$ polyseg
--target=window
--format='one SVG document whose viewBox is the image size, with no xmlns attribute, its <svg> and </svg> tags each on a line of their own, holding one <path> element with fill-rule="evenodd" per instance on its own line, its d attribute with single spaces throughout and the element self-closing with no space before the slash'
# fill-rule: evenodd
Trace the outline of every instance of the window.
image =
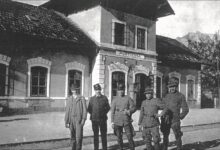
<svg viewBox="0 0 220 150">
<path fill-rule="evenodd" d="M 139 110 L 140 109 L 142 102 L 146 98 L 144 92 L 146 87 L 151 87 L 153 90 L 153 78 L 150 76 L 146 76 L 145 74 L 139 73 L 135 75 L 135 82 L 137 86 L 136 101 L 136 106 Z"/>
<path fill-rule="evenodd" d="M 76 85 L 77 89 L 77 93 L 80 94 L 81 94 L 82 84 L 81 86 L 82 80 L 82 72 L 81 71 L 73 70 L 69 70 L 68 73 L 68 89 L 70 89 L 71 85 L 74 84 Z"/>
<path fill-rule="evenodd" d="M 36 67 L 31 67 L 31 89 L 30 87 L 31 91 L 31 96 L 38 97 L 43 97 L 47 96 L 47 79 L 48 69 L 44 67 L 38 66 L 34 66 Z"/>
<path fill-rule="evenodd" d="M 125 73 L 118 71 L 116 71 L 112 73 L 112 96 L 117 96 L 117 88 L 119 84 L 119 83 L 123 83 L 125 86 Z"/>
<path fill-rule="evenodd" d="M 194 98 L 194 80 L 189 80 L 187 81 L 188 87 L 188 92 L 187 90 L 188 95 L 187 93 L 188 100 L 193 100 Z"/>
<path fill-rule="evenodd" d="M 186 83 L 187 81 L 186 88 L 186 99 L 189 100 L 194 100 L 195 98 L 195 76 L 191 75 L 187 75 L 186 78 Z"/>
<path fill-rule="evenodd" d="M 140 49 L 145 49 L 145 29 L 139 28 L 137 28 L 137 48 Z"/>
<path fill-rule="evenodd" d="M 136 26 L 136 48 L 138 49 L 142 49 L 143 50 L 147 49 L 147 28 L 139 26 Z"/>
<path fill-rule="evenodd" d="M 156 94 L 157 98 L 161 98 L 162 96 L 162 78 L 157 76 L 156 85 L 157 83 L 156 88 L 157 86 L 156 90 Z"/>
<path fill-rule="evenodd" d="M 112 40 L 114 40 L 114 44 L 119 45 L 125 45 L 125 24 L 116 22 L 114 22 L 114 26 L 113 31 L 114 37 L 113 35 L 114 39 Z"/>
<path fill-rule="evenodd" d="M 6 94 L 7 89 L 6 80 L 6 65 L 5 64 L 1 64 L 0 62 L 0 96 L 5 96 Z"/>
</svg>

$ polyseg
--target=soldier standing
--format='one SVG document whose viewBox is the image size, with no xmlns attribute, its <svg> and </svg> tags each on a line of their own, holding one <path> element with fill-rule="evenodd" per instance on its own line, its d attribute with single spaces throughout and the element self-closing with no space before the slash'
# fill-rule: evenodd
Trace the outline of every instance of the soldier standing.
<svg viewBox="0 0 220 150">
<path fill-rule="evenodd" d="M 101 87 L 98 83 L 93 86 L 95 91 L 95 96 L 91 97 L 89 103 L 88 107 L 88 111 L 90 114 L 90 118 L 92 122 L 92 127 L 94 134 L 94 150 L 98 150 L 99 148 L 99 130 L 100 128 L 102 143 L 102 148 L 103 150 L 107 150 L 107 113 L 109 112 L 110 108 L 109 103 L 107 97 L 101 94 Z"/>
<path fill-rule="evenodd" d="M 111 110 L 111 114 L 112 128 L 113 128 L 118 140 L 118 145 L 119 143 L 120 150 L 123 150 L 123 141 L 122 137 L 123 133 L 123 127 L 125 131 L 129 142 L 129 144 L 130 150 L 134 150 L 135 148 L 134 142 L 133 139 L 133 128 L 131 122 L 131 115 L 137 110 L 133 101 L 130 97 L 125 95 L 125 87 L 123 84 L 119 84 L 118 86 L 117 93 L 118 94 L 116 98 L 114 98 L 112 103 Z"/>
<path fill-rule="evenodd" d="M 163 146 L 164 144 L 163 150 L 167 150 L 169 142 L 169 136 L 171 127 L 173 131 L 175 136 L 177 148 L 177 150 L 182 150 L 182 142 L 181 138 L 183 134 L 181 131 L 181 124 L 180 120 L 184 119 L 184 117 L 188 114 L 189 110 L 188 106 L 186 102 L 185 96 L 178 91 L 177 88 L 179 84 L 178 79 L 173 77 L 169 79 L 168 85 L 169 93 L 165 96 L 163 100 L 168 110 L 168 111 L 161 119 L 161 130 L 163 134 Z"/>
<path fill-rule="evenodd" d="M 143 101 L 141 106 L 139 119 L 138 126 L 139 124 L 139 129 L 142 130 L 142 134 L 145 142 L 146 144 L 146 149 L 148 150 L 152 150 L 152 143 L 151 145 L 152 137 L 153 137 L 154 146 L 154 150 L 160 150 L 159 141 L 160 143 L 159 125 L 160 125 L 158 117 L 161 117 L 164 113 L 165 115 L 166 110 L 165 106 L 160 99 L 154 98 L 153 97 L 153 89 L 149 88 L 146 88 L 145 90 L 146 100 Z M 158 113 L 159 108 L 164 110 L 159 114 Z"/>
<path fill-rule="evenodd" d="M 77 94 L 77 87 L 74 85 L 73 84 L 70 88 L 72 94 L 68 97 L 66 110 L 65 117 L 65 126 L 70 129 L 71 135 L 71 142 L 72 150 L 81 150 L 82 148 L 83 129 L 83 127 L 85 123 L 87 115 L 87 111 L 86 102 L 84 97 Z"/>
</svg>

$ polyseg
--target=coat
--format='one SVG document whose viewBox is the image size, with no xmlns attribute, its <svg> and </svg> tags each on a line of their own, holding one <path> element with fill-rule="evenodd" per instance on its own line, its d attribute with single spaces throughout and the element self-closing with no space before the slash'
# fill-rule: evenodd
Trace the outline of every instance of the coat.
<svg viewBox="0 0 220 150">
<path fill-rule="evenodd" d="M 88 111 L 90 114 L 90 119 L 93 121 L 106 121 L 107 119 L 107 113 L 109 112 L 110 108 L 110 107 L 107 97 L 103 95 L 98 96 L 100 97 L 94 96 L 92 96 L 89 101 L 88 110 Z"/>
<path fill-rule="evenodd" d="M 181 93 L 177 91 L 176 93 L 168 93 L 163 99 L 164 102 L 168 110 L 167 116 L 169 116 L 169 122 L 172 123 L 178 122 L 184 118 L 185 118 L 185 117 L 188 113 L 189 112 L 189 108 L 187 104 L 185 96 Z M 182 108 L 182 112 L 181 110 Z"/>
<path fill-rule="evenodd" d="M 158 112 L 158 110 L 162 109 L 164 110 L 160 113 L 162 113 L 161 115 L 165 114 L 167 109 L 166 110 L 165 105 L 160 99 L 154 98 L 150 99 L 152 100 L 147 100 L 147 99 L 143 101 L 140 109 L 140 114 L 139 118 L 138 125 L 142 125 L 144 127 L 152 127 L 159 126 L 159 120 L 157 116 Z"/>
<path fill-rule="evenodd" d="M 111 106 L 111 119 L 112 123 L 114 123 L 116 125 L 120 126 L 124 126 L 130 123 L 131 123 L 131 118 L 132 112 L 133 114 L 136 110 L 136 108 L 133 100 L 128 96 L 121 97 L 117 96 L 119 97 L 114 98 Z M 129 113 L 125 113 L 125 112 L 127 109 Z"/>
<path fill-rule="evenodd" d="M 76 121 L 81 122 L 82 120 L 86 120 L 87 116 L 87 108 L 85 98 L 82 96 L 78 96 L 74 99 L 72 95 L 67 99 L 67 103 L 65 117 L 65 123 L 68 124 L 74 123 Z M 74 100 L 76 105 L 74 107 Z"/>
</svg>

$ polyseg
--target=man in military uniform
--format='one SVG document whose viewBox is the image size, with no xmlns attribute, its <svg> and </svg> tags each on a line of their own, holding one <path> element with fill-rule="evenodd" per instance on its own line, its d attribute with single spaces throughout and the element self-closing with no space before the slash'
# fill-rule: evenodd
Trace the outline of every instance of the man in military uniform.
<svg viewBox="0 0 220 150">
<path fill-rule="evenodd" d="M 99 130 L 100 128 L 102 143 L 102 148 L 103 150 L 107 150 L 107 113 L 109 112 L 110 108 L 109 103 L 107 97 L 101 94 L 101 86 L 98 84 L 96 84 L 93 86 L 96 94 L 90 98 L 90 99 L 88 107 L 88 111 L 90 114 L 90 118 L 92 122 L 92 127 L 94 134 L 94 150 L 99 150 Z"/>
<path fill-rule="evenodd" d="M 181 129 L 180 124 L 181 124 L 180 120 L 184 119 L 187 114 L 188 114 L 189 110 L 188 106 L 186 102 L 185 96 L 178 91 L 177 88 L 179 83 L 177 78 L 171 77 L 168 83 L 168 86 L 169 92 L 163 99 L 163 100 L 168 110 L 165 116 L 161 118 L 161 130 L 163 134 L 163 150 L 167 150 L 169 142 L 169 136 L 171 127 L 173 131 L 176 139 L 177 150 L 182 150 L 182 142 L 181 138 L 183 134 L 181 131 Z"/>
<path fill-rule="evenodd" d="M 71 136 L 71 142 L 72 150 L 81 150 L 82 148 L 83 129 L 83 127 L 85 123 L 87 115 L 87 111 L 86 102 L 84 97 L 77 94 L 77 87 L 74 85 L 73 84 L 70 88 L 72 94 L 68 97 L 66 109 L 65 118 L 65 126 L 68 128 L 70 128 Z"/>
<path fill-rule="evenodd" d="M 123 149 L 123 141 L 122 137 L 123 133 L 123 127 L 125 131 L 129 142 L 129 144 L 130 150 L 134 150 L 135 148 L 134 142 L 133 139 L 133 133 L 131 121 L 131 115 L 137 110 L 133 101 L 130 97 L 125 95 L 125 87 L 123 84 L 119 84 L 118 86 L 117 93 L 117 97 L 113 99 L 112 105 L 111 108 L 111 117 L 112 127 L 118 139 L 118 142 L 120 149 L 121 150 Z"/>
<path fill-rule="evenodd" d="M 153 89 L 149 88 L 146 88 L 145 90 L 146 100 L 143 101 L 141 106 L 139 120 L 138 124 L 140 129 L 142 132 L 143 137 L 146 144 L 146 149 L 148 150 L 152 150 L 152 143 L 151 145 L 152 137 L 153 137 L 154 146 L 154 150 L 160 150 L 159 141 L 160 143 L 159 125 L 160 125 L 158 117 L 160 117 L 165 114 L 166 110 L 165 106 L 160 99 L 154 98 L 153 97 Z M 164 110 L 159 114 L 158 115 L 158 110 L 159 110 L 162 109 Z"/>
</svg>

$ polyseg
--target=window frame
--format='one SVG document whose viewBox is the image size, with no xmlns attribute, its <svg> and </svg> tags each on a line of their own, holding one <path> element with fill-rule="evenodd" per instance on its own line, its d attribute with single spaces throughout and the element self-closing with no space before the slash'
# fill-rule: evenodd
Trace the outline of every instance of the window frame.
<svg viewBox="0 0 220 150">
<path fill-rule="evenodd" d="M 5 92 L 4 96 L 0 96 L 1 97 L 9 96 L 9 92 L 10 94 L 9 89 L 9 66 L 11 59 L 11 57 L 1 54 L 0 55 L 0 64 L 1 64 L 5 65 L 6 69 L 5 74 Z"/>
<path fill-rule="evenodd" d="M 43 66 L 31 66 L 30 71 L 31 75 L 30 76 L 30 97 L 48 97 L 47 91 L 48 93 L 47 88 L 48 90 L 48 83 L 47 85 L 48 81 L 47 82 L 48 78 L 48 68 Z M 34 67 L 41 67 L 45 69 L 46 69 L 46 89 L 45 93 L 46 91 L 45 95 L 40 96 L 42 95 L 39 95 L 39 92 L 37 95 L 33 95 L 32 92 L 32 86 L 33 88 L 32 79 L 32 68 L 36 68 Z"/>
<path fill-rule="evenodd" d="M 138 50 L 147 50 L 148 46 L 148 28 L 143 26 L 137 25 L 135 27 L 135 49 Z M 138 48 L 138 44 L 137 41 L 138 43 L 138 38 L 137 33 L 138 27 L 140 29 L 144 29 L 145 31 L 145 41 L 144 39 L 145 43 L 145 48 L 144 49 L 140 48 Z"/>
<path fill-rule="evenodd" d="M 112 73 L 116 71 L 122 72 L 125 73 L 125 95 L 127 95 L 127 88 L 128 76 L 128 72 L 129 68 L 125 65 L 120 63 L 121 62 L 115 62 L 113 63 L 108 66 L 109 72 L 109 100 L 112 100 L 113 96 L 112 95 Z"/>
<path fill-rule="evenodd" d="M 126 22 L 121 21 L 114 19 L 112 21 L 112 43 L 113 45 L 122 46 L 126 46 L 127 42 L 126 44 L 127 41 L 126 40 L 126 31 L 127 29 L 126 24 L 127 26 Z M 124 25 L 124 37 L 123 35 L 124 41 L 122 45 L 120 44 L 115 44 L 115 23 L 122 24 Z"/>
<path fill-rule="evenodd" d="M 38 66 L 47 68 L 47 83 L 46 96 L 47 99 L 50 95 L 50 82 L 51 66 L 51 61 L 41 58 L 43 57 L 38 57 L 36 58 L 32 58 L 27 60 L 28 66 L 28 87 L 27 96 L 33 98 L 45 98 L 45 97 L 41 97 L 31 96 L 31 88 L 30 90 L 31 86 L 31 68 L 34 67 Z"/>
<path fill-rule="evenodd" d="M 84 86 L 85 81 L 84 83 L 85 79 L 85 68 L 86 66 L 78 62 L 74 61 L 75 62 L 69 62 L 65 64 L 66 70 L 66 79 L 65 92 L 65 96 L 67 99 L 69 91 L 68 86 L 69 88 L 68 84 L 69 82 L 68 78 L 69 80 L 68 74 L 69 70 L 76 70 L 81 72 L 82 74 L 81 87 L 82 85 L 81 90 L 81 95 L 84 95 L 84 88 L 85 84 Z"/>
<path fill-rule="evenodd" d="M 157 71 L 157 73 L 156 77 L 157 77 L 161 78 L 160 87 L 161 94 L 160 92 L 160 98 L 162 98 L 163 93 L 162 89 L 163 91 L 163 74 L 159 71 Z M 156 80 L 156 82 L 157 82 L 157 81 Z M 156 86 L 156 88 L 157 88 L 157 87 Z M 156 94 L 157 96 L 157 93 Z"/>
<path fill-rule="evenodd" d="M 195 84 L 196 79 L 195 81 L 195 76 L 191 75 L 187 75 L 186 78 L 186 99 L 188 102 L 188 80 L 192 80 L 194 84 L 193 85 L 193 99 L 195 99 L 195 98 L 196 92 L 195 94 L 196 90 L 195 92 L 196 88 L 195 90 L 196 82 Z"/>
</svg>

